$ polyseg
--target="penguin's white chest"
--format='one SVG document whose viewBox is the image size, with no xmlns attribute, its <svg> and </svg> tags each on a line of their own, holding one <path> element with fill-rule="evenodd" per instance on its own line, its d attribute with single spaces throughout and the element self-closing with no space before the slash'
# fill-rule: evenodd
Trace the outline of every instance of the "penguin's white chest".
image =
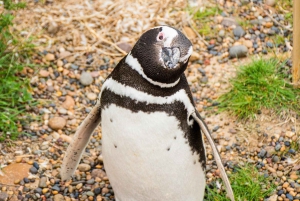
<svg viewBox="0 0 300 201">
<path fill-rule="evenodd" d="M 160 200 L 169 201 L 180 201 L 184 200 L 195 201 L 199 201 L 203 200 L 205 184 L 205 174 L 199 162 L 199 156 L 195 153 L 193 154 L 176 117 L 170 116 L 164 112 L 155 112 L 151 113 L 135 112 L 117 106 L 113 104 L 102 110 L 102 149 L 105 168 L 116 197 L 117 201 L 156 201 Z"/>
</svg>

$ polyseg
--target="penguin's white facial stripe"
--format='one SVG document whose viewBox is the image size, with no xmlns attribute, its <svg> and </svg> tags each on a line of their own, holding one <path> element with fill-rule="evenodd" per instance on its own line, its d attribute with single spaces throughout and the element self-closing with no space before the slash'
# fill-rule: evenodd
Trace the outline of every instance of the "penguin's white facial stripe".
<svg viewBox="0 0 300 201">
<path fill-rule="evenodd" d="M 179 59 L 179 62 L 184 62 L 185 63 L 191 55 L 193 51 L 193 47 L 191 45 L 190 47 L 187 54 Z"/>
<path fill-rule="evenodd" d="M 155 81 L 145 75 L 145 74 L 142 67 L 136 58 L 133 57 L 130 52 L 126 57 L 125 61 L 131 68 L 135 70 L 145 79 L 149 82 L 154 85 L 160 86 L 162 88 L 168 88 L 173 87 L 178 84 L 178 83 L 180 80 L 180 78 L 173 83 L 168 84 Z"/>
<path fill-rule="evenodd" d="M 122 84 L 118 82 L 111 78 L 107 79 L 109 80 L 106 80 L 102 87 L 101 93 L 106 89 L 107 89 L 113 92 L 118 95 L 128 97 L 139 102 L 144 102 L 148 104 L 161 104 L 159 105 L 167 104 L 171 104 L 175 102 L 176 101 L 182 102 L 187 110 L 188 112 L 188 118 L 195 110 L 195 109 L 188 96 L 184 89 L 182 89 L 170 96 L 164 97 L 158 96 L 154 96 L 144 92 L 140 91 L 137 90 L 133 88 Z M 188 123 L 188 125 L 192 125 L 194 121 L 189 121 L 189 119 L 187 119 Z"/>
<path fill-rule="evenodd" d="M 164 47 L 171 47 L 171 44 L 174 39 L 175 38 L 179 35 L 178 34 L 176 30 L 172 28 L 165 26 L 164 27 L 163 25 L 162 30 L 158 35 L 158 40 L 162 35 L 164 43 Z"/>
</svg>

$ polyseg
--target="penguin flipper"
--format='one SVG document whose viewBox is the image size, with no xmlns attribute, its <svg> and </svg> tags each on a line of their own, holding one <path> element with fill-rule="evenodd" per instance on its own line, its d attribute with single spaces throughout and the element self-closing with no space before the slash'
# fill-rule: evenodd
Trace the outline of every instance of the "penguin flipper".
<svg viewBox="0 0 300 201">
<path fill-rule="evenodd" d="M 209 143 L 212 148 L 214 157 L 216 161 L 218 167 L 221 173 L 221 176 L 225 185 L 227 193 L 227 196 L 233 201 L 235 200 L 234 197 L 233 191 L 229 180 L 225 171 L 225 169 L 222 163 L 220 155 L 215 145 L 207 126 L 201 118 L 199 113 L 196 111 L 195 111 L 191 114 L 193 118 L 197 123 L 198 123 L 201 130 L 202 130 L 206 137 L 209 142 Z"/>
<path fill-rule="evenodd" d="M 89 114 L 84 120 L 78 128 L 74 136 L 72 141 L 68 147 L 63 160 L 60 173 L 62 181 L 69 180 L 74 173 L 80 161 L 82 154 L 86 147 L 89 141 L 90 137 L 95 129 L 99 124 L 101 120 L 101 113 L 100 102 L 98 99 L 97 103 Z"/>
</svg>

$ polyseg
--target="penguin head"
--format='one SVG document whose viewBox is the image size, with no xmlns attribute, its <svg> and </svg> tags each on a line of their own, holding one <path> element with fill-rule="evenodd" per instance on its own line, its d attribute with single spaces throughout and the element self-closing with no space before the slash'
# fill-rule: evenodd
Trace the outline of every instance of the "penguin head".
<svg viewBox="0 0 300 201">
<path fill-rule="evenodd" d="M 187 67 L 188 60 L 192 52 L 192 44 L 186 36 L 178 30 L 174 28 L 167 26 L 160 26 L 149 30 L 144 33 L 137 42 L 129 55 L 136 59 L 141 68 L 143 74 L 148 78 L 155 82 L 168 84 L 176 82 Z"/>
</svg>

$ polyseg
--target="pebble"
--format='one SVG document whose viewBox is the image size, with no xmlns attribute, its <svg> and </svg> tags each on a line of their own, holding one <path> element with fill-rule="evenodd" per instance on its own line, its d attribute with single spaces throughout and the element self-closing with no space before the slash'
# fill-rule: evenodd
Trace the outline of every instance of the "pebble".
<svg viewBox="0 0 300 201">
<path fill-rule="evenodd" d="M 81 163 L 83 164 L 79 164 L 78 169 L 79 171 L 84 172 L 88 171 L 92 168 L 91 167 L 89 164 Z"/>
<path fill-rule="evenodd" d="M 82 72 L 82 74 L 80 76 L 80 83 L 85 86 L 87 86 L 93 83 L 93 78 L 89 72 Z"/>
<path fill-rule="evenodd" d="M 247 56 L 248 50 L 248 48 L 244 45 L 235 45 L 237 46 L 232 46 L 229 50 L 229 54 L 230 58 L 241 58 Z"/>
<path fill-rule="evenodd" d="M 281 144 L 278 143 L 275 147 L 275 150 L 278 151 L 281 149 Z"/>
<path fill-rule="evenodd" d="M 189 39 L 193 39 L 197 37 L 196 33 L 189 27 L 187 27 L 187 26 L 183 28 L 183 31 Z"/>
<path fill-rule="evenodd" d="M 90 100 L 96 100 L 98 96 L 96 95 L 98 94 L 92 93 L 87 93 L 87 98 Z"/>
<path fill-rule="evenodd" d="M 39 173 L 38 172 L 38 170 L 34 167 L 32 167 L 29 169 L 30 173 L 35 174 Z"/>
<path fill-rule="evenodd" d="M 121 49 L 127 53 L 128 53 L 132 50 L 132 46 L 130 44 L 125 42 L 120 42 L 122 43 L 118 43 L 117 46 Z"/>
<path fill-rule="evenodd" d="M 73 97 L 68 95 L 65 97 L 65 101 L 62 103 L 62 107 L 63 107 L 68 110 L 73 109 L 75 105 L 75 102 L 73 98 L 71 98 Z"/>
<path fill-rule="evenodd" d="M 47 177 L 41 177 L 39 181 L 38 187 L 39 186 L 41 188 L 46 188 L 47 186 L 47 179 L 48 181 Z"/>
<path fill-rule="evenodd" d="M 39 71 L 39 73 L 40 77 L 44 77 L 44 78 L 49 76 L 50 74 L 51 73 L 46 70 L 42 69 Z"/>
<path fill-rule="evenodd" d="M 48 124 L 51 129 L 55 130 L 59 130 L 64 128 L 66 124 L 66 119 L 62 117 L 54 117 L 50 119 Z"/>
<path fill-rule="evenodd" d="M 223 26 L 229 27 L 233 25 L 237 25 L 238 24 L 234 18 L 224 17 L 221 23 Z"/>
<path fill-rule="evenodd" d="M 0 192 L 0 201 L 6 201 L 8 198 L 8 194 L 5 192 Z"/>
<path fill-rule="evenodd" d="M 48 53 L 45 55 L 45 59 L 48 61 L 52 61 L 55 60 L 55 55 L 50 53 Z"/>
<path fill-rule="evenodd" d="M 246 33 L 242 27 L 241 26 L 237 26 L 233 31 L 234 36 L 239 38 L 240 37 L 244 36 Z"/>
<path fill-rule="evenodd" d="M 265 4 L 269 6 L 274 7 L 276 3 L 276 0 L 265 0 Z"/>
<path fill-rule="evenodd" d="M 64 196 L 60 194 L 56 194 L 54 197 L 54 201 L 65 201 L 65 200 Z"/>
<path fill-rule="evenodd" d="M 47 30 L 49 34 L 53 34 L 52 35 L 57 33 L 59 29 L 59 27 L 57 23 L 53 21 L 49 22 L 48 25 Z"/>
</svg>

